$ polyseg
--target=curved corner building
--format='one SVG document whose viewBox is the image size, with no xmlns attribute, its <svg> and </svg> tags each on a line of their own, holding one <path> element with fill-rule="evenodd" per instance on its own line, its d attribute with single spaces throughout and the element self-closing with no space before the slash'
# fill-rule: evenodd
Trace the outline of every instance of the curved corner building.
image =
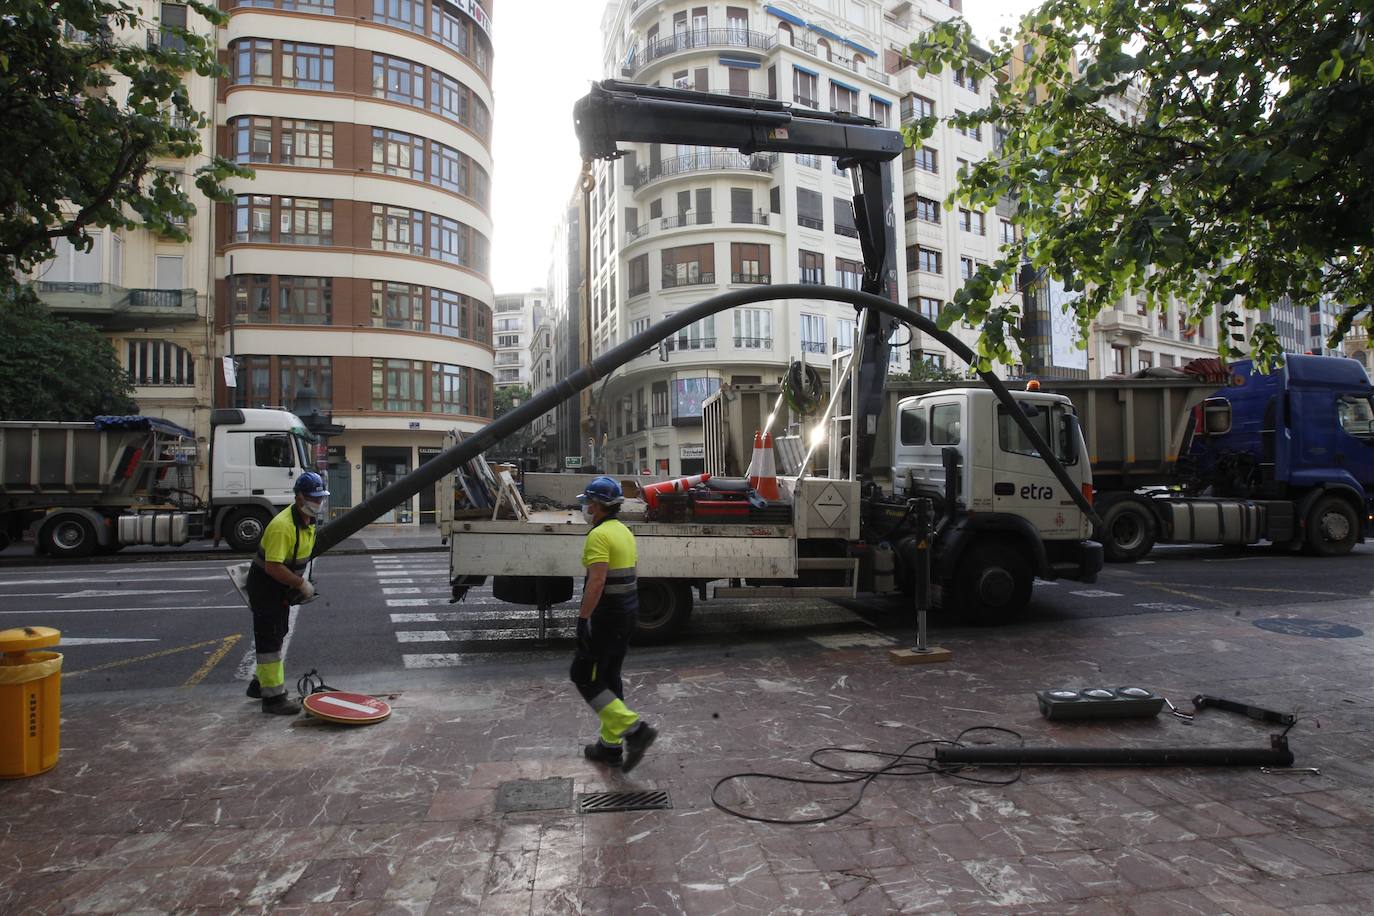
<svg viewBox="0 0 1374 916">
<path fill-rule="evenodd" d="M 591 355 L 690 305 L 729 290 L 779 283 L 821 284 L 859 288 L 863 259 L 855 227 L 849 178 L 827 157 L 749 154 L 704 146 L 625 143 L 626 156 L 615 163 L 599 163 L 591 207 L 591 274 L 588 300 Z M 618 78 L 740 97 L 778 99 L 806 109 L 851 111 L 896 127 L 896 94 L 880 63 L 882 6 L 873 2 L 850 2 L 837 14 L 834 4 L 796 0 L 777 4 L 743 0 L 706 0 L 690 4 L 634 0 L 608 3 L 603 21 L 605 72 Z M 722 386 L 777 382 L 793 359 L 803 359 L 828 376 L 833 354 L 852 343 L 856 315 L 851 307 L 823 300 L 793 300 L 737 308 L 696 323 L 668 340 L 663 352 L 641 356 L 597 388 L 590 408 L 597 466 L 615 473 L 672 475 L 700 473 L 704 467 L 702 402 Z M 905 298 L 906 277 L 898 273 L 898 293 Z M 894 357 L 905 368 L 905 348 L 896 348 Z M 895 174 L 893 208 L 901 205 Z"/>
<path fill-rule="evenodd" d="M 334 513 L 377 491 L 440 451 L 446 430 L 476 431 L 491 417 L 493 404 L 492 287 L 489 275 L 492 90 L 491 0 L 228 0 L 229 23 L 220 33 L 221 60 L 230 74 L 221 84 L 215 116 L 220 151 L 255 170 L 255 179 L 233 181 L 234 203 L 220 208 L 216 242 L 216 324 L 221 353 L 233 354 L 237 385 L 229 388 L 220 372 L 215 399 L 218 406 L 281 406 L 294 410 L 323 437 Z M 413 525 L 434 520 L 434 493 L 425 493 L 378 521 Z"/>
</svg>

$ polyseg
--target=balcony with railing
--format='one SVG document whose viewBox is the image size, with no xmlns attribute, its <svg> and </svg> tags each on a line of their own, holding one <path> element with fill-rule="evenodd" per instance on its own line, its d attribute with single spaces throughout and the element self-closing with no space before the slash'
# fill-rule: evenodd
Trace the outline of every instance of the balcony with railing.
<svg viewBox="0 0 1374 916">
<path fill-rule="evenodd" d="M 771 350 L 773 345 L 773 341 L 771 337 L 735 337 L 733 340 L 734 347 L 738 349 Z"/>
<path fill-rule="evenodd" d="M 648 235 L 651 227 L 651 223 L 647 221 L 626 231 L 626 243 L 627 245 L 635 241 Z"/>
<path fill-rule="evenodd" d="M 777 40 L 773 35 L 745 29 L 723 28 L 687 30 L 651 41 L 641 50 L 637 49 L 628 56 L 622 68 L 622 75 L 635 75 L 654 62 L 672 55 L 693 50 L 731 48 L 765 52 L 772 48 Z"/>
<path fill-rule="evenodd" d="M 762 285 L 771 285 L 771 274 L 763 273 L 731 273 L 731 282 L 735 284 Z"/>
<path fill-rule="evenodd" d="M 662 414 L 656 413 L 651 415 L 651 425 L 654 427 L 666 427 L 670 425 L 671 420 L 669 414 Z"/>
<path fill-rule="evenodd" d="M 709 152 L 689 154 L 670 158 L 638 168 L 630 177 L 630 185 L 637 190 L 656 180 L 677 176 L 712 171 L 729 171 L 769 173 L 777 159 L 777 154 L 760 154 L 746 155 L 732 150 L 714 150 Z"/>
<path fill-rule="evenodd" d="M 197 291 L 193 289 L 127 289 L 114 284 L 99 282 L 38 281 L 35 285 L 39 297 L 52 312 L 71 317 L 108 329 L 123 329 L 174 324 L 197 318 Z"/>
<path fill-rule="evenodd" d="M 768 226 L 770 223 L 769 212 L 764 210 L 748 211 L 739 210 L 741 211 L 731 211 L 730 222 L 733 224 Z"/>
<path fill-rule="evenodd" d="M 667 351 L 715 350 L 716 346 L 716 338 L 712 337 L 682 338 L 678 337 L 670 337 L 665 342 Z"/>
<path fill-rule="evenodd" d="M 798 215 L 797 222 L 800 226 L 816 230 L 824 230 L 824 223 L 822 219 Z"/>
<path fill-rule="evenodd" d="M 700 272 L 689 274 L 681 279 L 675 274 L 663 273 L 661 280 L 661 288 L 665 289 L 701 285 L 713 285 L 716 281 L 714 272 Z"/>
<path fill-rule="evenodd" d="M 660 218 L 660 229 L 667 230 L 692 226 L 709 225 L 713 223 L 713 213 L 709 211 L 699 212 L 690 211 L 676 215 Z"/>
<path fill-rule="evenodd" d="M 825 341 L 801 340 L 801 348 L 804 353 L 811 353 L 824 354 L 826 351 L 826 345 Z"/>
</svg>

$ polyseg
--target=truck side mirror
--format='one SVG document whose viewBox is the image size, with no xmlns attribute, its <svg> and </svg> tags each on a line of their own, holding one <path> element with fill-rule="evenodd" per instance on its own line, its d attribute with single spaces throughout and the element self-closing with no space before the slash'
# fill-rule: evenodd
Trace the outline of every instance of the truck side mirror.
<svg viewBox="0 0 1374 916">
<path fill-rule="evenodd" d="M 1064 441 L 1062 445 L 1063 463 L 1067 465 L 1074 464 L 1078 461 L 1078 446 L 1081 436 L 1079 418 L 1074 414 L 1065 412 Z"/>
<path fill-rule="evenodd" d="M 942 462 L 945 476 L 945 513 L 953 513 L 961 487 L 960 474 L 961 455 L 957 448 L 948 446 L 941 449 Z"/>
</svg>

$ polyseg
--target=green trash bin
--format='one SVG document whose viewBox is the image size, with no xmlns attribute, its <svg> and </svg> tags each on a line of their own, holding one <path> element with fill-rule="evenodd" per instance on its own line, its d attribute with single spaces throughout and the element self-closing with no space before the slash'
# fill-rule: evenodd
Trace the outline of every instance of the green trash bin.
<svg viewBox="0 0 1374 916">
<path fill-rule="evenodd" d="M 0 778 L 21 778 L 45 772 L 57 764 L 60 751 L 60 679 L 62 654 L 39 650 L 58 644 L 61 631 L 47 627 L 23 627 L 0 631 Z"/>
</svg>

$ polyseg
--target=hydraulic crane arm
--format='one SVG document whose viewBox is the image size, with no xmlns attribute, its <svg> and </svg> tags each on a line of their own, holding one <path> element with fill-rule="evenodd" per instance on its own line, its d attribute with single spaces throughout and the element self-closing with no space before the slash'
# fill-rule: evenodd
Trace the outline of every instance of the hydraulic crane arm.
<svg viewBox="0 0 1374 916">
<path fill-rule="evenodd" d="M 904 144 L 901 133 L 856 115 L 812 111 L 779 101 L 744 98 L 607 80 L 593 85 L 590 93 L 574 105 L 574 120 L 584 160 L 620 158 L 619 142 L 665 143 L 732 148 L 747 154 L 773 152 L 836 157 L 840 166 L 851 169 L 855 220 L 865 267 L 860 290 L 897 301 L 895 236 L 888 229 L 894 224 L 891 161 L 901 155 Z M 851 405 L 852 433 L 857 439 L 855 468 L 869 467 L 890 353 L 889 339 L 899 322 L 872 309 L 861 310 L 860 339 L 855 351 L 858 404 Z"/>
</svg>

